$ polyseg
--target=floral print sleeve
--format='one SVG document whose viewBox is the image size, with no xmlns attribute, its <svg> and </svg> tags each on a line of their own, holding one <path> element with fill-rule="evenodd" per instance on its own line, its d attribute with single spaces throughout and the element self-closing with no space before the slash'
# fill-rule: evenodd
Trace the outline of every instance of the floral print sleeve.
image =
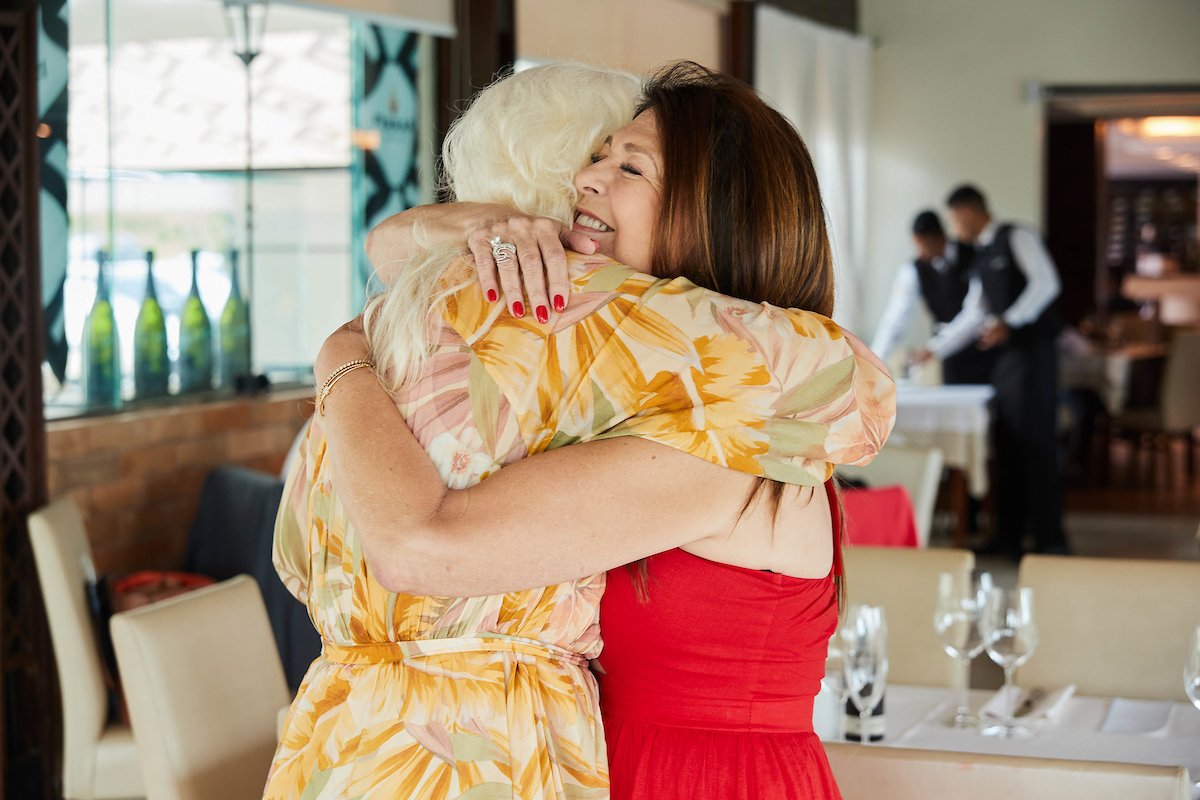
<svg viewBox="0 0 1200 800">
<path fill-rule="evenodd" d="M 570 308 L 549 326 L 509 316 L 501 306 L 485 303 L 473 286 L 457 294 L 447 311 L 447 319 L 470 345 L 523 418 L 551 419 L 554 424 L 528 445 L 531 452 L 570 443 L 627 435 L 644 437 L 736 470 L 789 483 L 815 485 L 828 480 L 834 465 L 868 463 L 882 446 L 894 422 L 895 386 L 887 372 L 863 344 L 822 315 L 734 299 L 702 288 L 685 279 L 658 280 L 609 262 L 589 262 L 574 258 L 575 288 Z"/>
<path fill-rule="evenodd" d="M 310 419 L 308 432 L 302 437 L 297 453 L 286 480 L 276 519 L 273 546 L 273 564 L 289 592 L 301 602 L 307 604 L 309 585 L 310 558 L 305 531 L 308 500 L 311 488 L 308 454 L 309 441 L 314 423 Z"/>
</svg>

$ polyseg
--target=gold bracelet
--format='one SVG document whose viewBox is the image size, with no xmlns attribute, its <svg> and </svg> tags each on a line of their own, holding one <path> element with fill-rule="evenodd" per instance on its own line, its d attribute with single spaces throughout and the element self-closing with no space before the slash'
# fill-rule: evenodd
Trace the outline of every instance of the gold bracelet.
<svg viewBox="0 0 1200 800">
<path fill-rule="evenodd" d="M 316 403 L 318 414 L 324 417 L 324 404 L 336 382 L 345 375 L 357 369 L 364 368 L 374 369 L 374 365 L 371 361 L 359 359 L 348 362 L 340 366 L 331 373 L 324 383 L 317 396 Z"/>
</svg>

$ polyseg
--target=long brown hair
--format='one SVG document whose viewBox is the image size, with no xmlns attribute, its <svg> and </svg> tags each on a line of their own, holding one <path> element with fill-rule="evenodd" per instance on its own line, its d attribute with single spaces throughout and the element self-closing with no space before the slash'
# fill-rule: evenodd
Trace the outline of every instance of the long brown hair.
<svg viewBox="0 0 1200 800">
<path fill-rule="evenodd" d="M 655 112 L 662 160 L 662 198 L 652 245 L 651 263 L 656 277 L 685 277 L 700 286 L 741 299 L 832 315 L 834 300 L 834 269 L 817 176 L 806 146 L 792 125 L 744 82 L 686 61 L 667 66 L 647 81 L 636 113 Z M 785 485 L 761 477 L 745 502 L 739 517 L 764 493 L 777 513 Z M 634 565 L 638 594 L 645 597 L 649 582 L 645 559 Z M 840 575 L 836 579 L 839 602 L 843 592 Z"/>
<path fill-rule="evenodd" d="M 654 110 L 662 155 L 662 197 L 650 260 L 658 277 L 684 276 L 701 286 L 742 299 L 831 315 L 834 301 L 834 276 L 831 251 L 816 173 L 806 146 L 791 124 L 745 83 L 690 62 L 679 62 L 664 69 L 646 83 L 637 113 Z"/>
</svg>

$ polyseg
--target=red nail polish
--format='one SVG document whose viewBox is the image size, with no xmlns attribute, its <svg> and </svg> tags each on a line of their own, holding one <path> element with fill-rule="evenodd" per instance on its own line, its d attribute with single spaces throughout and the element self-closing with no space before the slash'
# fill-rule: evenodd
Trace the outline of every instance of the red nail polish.
<svg viewBox="0 0 1200 800">
<path fill-rule="evenodd" d="M 497 291 L 494 289 L 489 289 L 486 294 L 487 300 L 493 303 L 497 301 L 498 297 Z"/>
<path fill-rule="evenodd" d="M 520 318 L 524 316 L 524 307 L 522 301 L 515 301 L 512 306 L 512 313 L 514 317 Z"/>
<path fill-rule="evenodd" d="M 538 305 L 535 310 L 536 316 L 539 322 L 544 324 L 548 322 L 549 316 L 549 311 L 547 307 L 542 305 Z"/>
<path fill-rule="evenodd" d="M 565 301 L 562 295 L 555 295 L 553 300 L 553 304 L 554 310 L 558 313 L 564 312 L 565 306 Z"/>
</svg>

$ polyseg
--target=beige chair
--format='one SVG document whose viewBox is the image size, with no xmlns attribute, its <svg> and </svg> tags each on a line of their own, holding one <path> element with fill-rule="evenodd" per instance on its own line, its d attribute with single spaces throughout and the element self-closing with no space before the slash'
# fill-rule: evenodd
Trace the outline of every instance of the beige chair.
<svg viewBox="0 0 1200 800">
<path fill-rule="evenodd" d="M 46 610 L 59 678 L 63 716 L 63 796 L 69 800 L 140 797 L 144 795 L 138 749 L 128 726 L 107 723 L 107 701 L 102 664 L 86 597 L 85 581 L 94 575 L 91 552 L 80 513 L 72 499 L 64 498 L 31 514 L 27 523 Z"/>
<path fill-rule="evenodd" d="M 1020 562 L 1020 584 L 1033 588 L 1038 643 L 1030 659 L 1017 671 L 1016 680 L 1022 686 L 1053 687 L 1075 684 L 1079 694 L 1187 701 L 1181 677 L 1190 636 L 1200 622 L 1200 562 L 1176 562 L 1124 559 L 1101 559 L 1029 555 Z"/>
<path fill-rule="evenodd" d="M 841 466 L 837 471 L 842 477 L 860 479 L 872 486 L 902 485 L 906 488 L 912 500 L 919 544 L 924 548 L 928 543 L 943 466 L 943 455 L 941 449 L 930 447 L 901 446 L 889 444 L 882 449 L 871 463 L 865 466 Z"/>
<path fill-rule="evenodd" d="M 938 548 L 931 549 L 848 547 L 844 551 L 848 602 L 883 606 L 888 626 L 889 681 L 898 684 L 955 687 L 964 686 L 968 678 L 960 662 L 945 654 L 932 627 L 940 572 L 956 572 L 965 577 L 974 567 L 974 556 L 970 551 Z"/>
<path fill-rule="evenodd" d="M 1083 800 L 1188 800 L 1189 794 L 1186 768 L 975 754 L 827 742 L 825 748 L 844 800 L 929 800 L 936 798 L 979 800 Z"/>
<path fill-rule="evenodd" d="M 277 713 L 290 699 L 267 614 L 257 585 L 248 575 L 239 577 L 149 606 L 113 615 L 111 627 L 135 735 L 141 748 L 148 800 L 256 800 L 261 796 L 276 744 Z"/>
</svg>

